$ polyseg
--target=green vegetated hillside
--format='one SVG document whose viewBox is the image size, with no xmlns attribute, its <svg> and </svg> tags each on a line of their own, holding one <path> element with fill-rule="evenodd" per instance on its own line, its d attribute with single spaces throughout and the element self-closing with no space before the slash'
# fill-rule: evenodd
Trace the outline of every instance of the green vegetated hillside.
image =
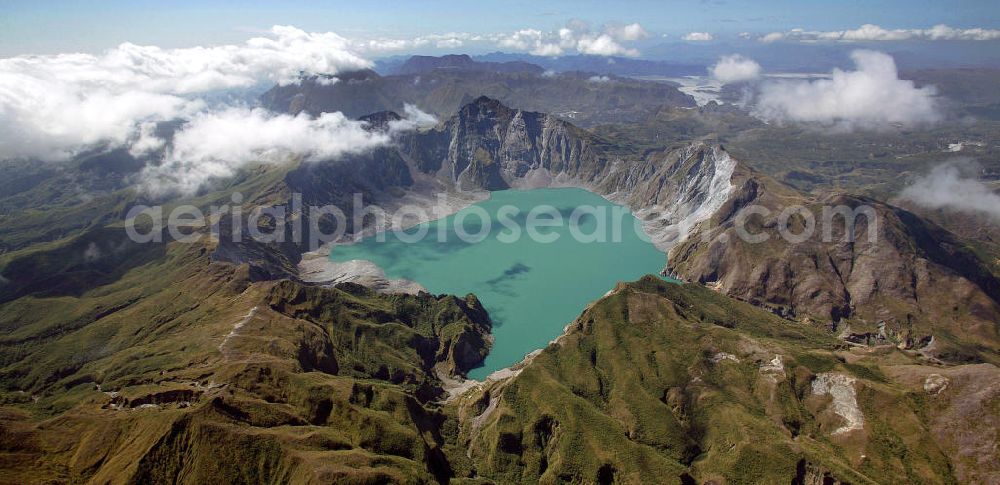
<svg viewBox="0 0 1000 485">
<path fill-rule="evenodd" d="M 563 337 L 507 376 L 460 391 L 456 383 L 489 352 L 491 322 L 474 295 L 386 295 L 349 283 L 326 289 L 299 282 L 296 267 L 304 248 L 293 244 L 230 242 L 135 244 L 122 237 L 121 217 L 135 203 L 148 203 L 119 174 L 89 175 L 73 167 L 12 182 L 18 191 L 2 200 L 0 278 L 0 483 L 718 483 L 991 483 L 1000 480 L 995 432 L 1000 424 L 1000 375 L 995 363 L 992 286 L 959 240 L 903 210 L 879 204 L 889 220 L 882 245 L 864 248 L 805 244 L 799 253 L 775 240 L 756 253 L 735 243 L 719 248 L 712 238 L 693 237 L 677 268 L 699 284 L 670 285 L 651 277 L 624 284 L 585 310 Z M 336 204 L 350 214 L 351 193 L 385 197 L 434 181 L 500 188 L 537 169 L 558 171 L 608 193 L 619 190 L 666 204 L 686 172 L 710 179 L 723 148 L 703 145 L 644 153 L 541 114 L 512 110 L 484 97 L 440 125 L 385 149 L 332 163 L 252 166 L 190 199 L 168 201 L 205 207 L 226 204 L 239 191 L 250 208 L 284 204 L 293 192 L 302 192 L 305 204 Z M 716 213 L 720 233 L 739 203 L 817 202 L 742 168 L 736 168 L 736 197 Z M 946 281 L 962 304 L 951 311 L 933 306 L 933 281 Z M 70 195 L 54 190 L 70 183 L 95 190 L 90 203 L 76 208 Z M 847 308 L 851 332 L 831 331 L 826 320 L 833 308 Z M 905 264 L 890 267 L 863 259 L 884 251 Z M 848 269 L 835 279 L 817 281 L 827 264 Z M 385 113 L 370 119 L 374 127 L 393 117 Z M 744 263 L 767 271 L 736 271 Z M 876 329 L 878 318 L 894 324 Z"/>
<path fill-rule="evenodd" d="M 502 482 L 647 483 L 817 483 L 827 480 L 855 483 L 927 483 L 986 482 L 997 475 L 993 464 L 973 472 L 963 457 L 967 445 L 959 435 L 984 445 L 993 441 L 995 430 L 974 421 L 997 422 L 996 366 L 962 366 L 943 371 L 921 364 L 920 356 L 888 347 L 856 351 L 809 326 L 788 322 L 695 285 L 674 285 L 649 277 L 635 283 L 619 285 L 615 292 L 587 309 L 558 343 L 552 344 L 512 379 L 491 384 L 459 401 L 462 430 L 479 473 Z M 925 391 L 919 378 L 936 372 L 951 376 L 952 387 L 939 393 Z M 992 398 L 965 420 L 957 409 L 981 398 L 973 397 L 984 384 L 992 389 Z M 864 423 L 851 431 L 837 432 L 849 423 L 841 414 L 850 414 L 855 405 Z M 829 392 L 818 392 L 818 382 L 833 378 L 850 384 Z"/>
<path fill-rule="evenodd" d="M 685 483 L 774 483 L 828 476 L 853 483 L 895 483 L 899 476 L 926 483 L 950 483 L 997 476 L 987 448 L 996 418 L 998 370 L 990 365 L 932 366 L 916 353 L 889 348 L 851 350 L 822 331 L 777 317 L 695 285 L 674 285 L 651 278 L 622 285 L 586 310 L 558 343 L 550 345 L 510 379 L 488 383 L 448 403 L 440 376 L 460 374 L 487 350 L 488 321 L 474 297 L 380 295 L 353 284 L 325 290 L 288 281 L 249 283 L 245 267 L 207 262 L 198 250 L 170 251 L 175 273 L 135 305 L 106 316 L 86 315 L 87 326 L 39 339 L 33 365 L 6 365 L 3 380 L 12 389 L 4 393 L 2 459 L 5 482 L 203 483 L 208 482 L 384 483 L 470 482 Z M 841 375 L 852 379 L 853 398 L 840 405 L 830 393 L 815 393 L 821 375 Z M 133 297 L 125 287 L 159 266 L 134 270 L 119 287 L 86 297 L 84 301 Z M 842 404 L 862 412 L 862 426 L 843 434 Z M 4 354 L 32 345 L 4 339 Z M 58 304 L 42 300 L 21 302 L 25 306 Z"/>
<path fill-rule="evenodd" d="M 162 260 L 130 270 L 120 281 L 78 297 L 26 297 L 4 306 L 0 317 L 5 333 L 2 340 L 3 422 L 1 466 L 5 483 L 110 482 L 114 483 L 221 482 L 442 481 L 451 474 L 443 451 L 442 427 L 448 417 L 431 402 L 443 393 L 436 373 L 461 374 L 488 352 L 489 319 L 475 297 L 382 295 L 349 283 L 335 289 L 308 287 L 290 281 L 250 283 L 249 266 L 210 262 L 202 248 L 172 244 Z"/>
</svg>

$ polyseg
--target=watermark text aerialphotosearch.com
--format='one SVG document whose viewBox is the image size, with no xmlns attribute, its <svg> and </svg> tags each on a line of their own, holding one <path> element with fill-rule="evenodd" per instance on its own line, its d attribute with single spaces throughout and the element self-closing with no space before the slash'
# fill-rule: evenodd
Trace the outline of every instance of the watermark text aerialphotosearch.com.
<svg viewBox="0 0 1000 485">
<path fill-rule="evenodd" d="M 305 206 L 301 194 L 293 194 L 288 205 L 244 207 L 242 194 L 232 194 L 230 204 L 211 206 L 206 210 L 189 204 L 169 207 L 136 205 L 127 212 L 125 228 L 131 240 L 138 243 L 172 241 L 192 243 L 208 238 L 215 240 L 226 238 L 237 243 L 249 240 L 261 243 L 294 243 L 315 250 L 327 243 L 344 241 L 371 234 L 381 243 L 390 234 L 403 243 L 415 243 L 430 237 L 443 244 L 454 237 L 465 243 L 476 243 L 492 236 L 502 243 L 514 243 L 524 236 L 541 243 L 553 242 L 566 234 L 581 243 L 621 242 L 626 231 L 633 231 L 641 239 L 649 241 L 648 229 L 639 219 L 630 217 L 630 209 L 617 205 L 579 205 L 568 208 L 545 204 L 534 206 L 527 210 L 513 205 L 500 206 L 492 214 L 479 205 L 472 205 L 455 213 L 442 194 L 434 206 L 404 205 L 389 211 L 379 206 L 366 204 L 362 194 L 354 194 L 349 212 L 335 205 Z M 741 209 L 731 221 L 734 234 L 742 241 L 752 244 L 763 243 L 776 236 L 794 245 L 818 237 L 824 242 L 857 240 L 860 220 L 864 222 L 864 236 L 873 243 L 877 237 L 877 212 L 870 206 L 823 206 L 816 208 L 792 204 L 778 211 L 757 205 L 750 205 Z M 699 224 L 712 224 L 711 220 L 693 222 L 678 221 L 676 234 L 687 235 Z M 431 226 L 422 222 L 442 219 L 454 213 L 449 225 L 441 223 Z M 651 224 L 671 224 L 657 219 L 655 213 L 646 215 Z M 767 227 L 776 227 L 776 234 L 761 227 L 762 220 L 774 221 Z M 701 231 L 709 238 L 713 231 Z M 693 227 L 679 227 L 686 223 Z M 569 231 L 555 231 L 564 227 Z"/>
</svg>

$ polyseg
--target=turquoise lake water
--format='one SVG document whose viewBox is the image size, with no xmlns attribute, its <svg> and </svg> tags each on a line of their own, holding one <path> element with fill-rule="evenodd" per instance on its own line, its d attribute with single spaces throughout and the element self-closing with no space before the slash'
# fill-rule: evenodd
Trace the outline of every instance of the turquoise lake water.
<svg viewBox="0 0 1000 485">
<path fill-rule="evenodd" d="M 582 189 L 511 190 L 492 192 L 490 199 L 476 204 L 448 217 L 410 228 L 401 236 L 391 232 L 385 233 L 383 243 L 373 235 L 352 245 L 335 247 L 330 256 L 333 261 L 369 260 L 381 267 L 389 278 L 403 278 L 417 282 L 434 294 L 475 294 L 490 314 L 493 324 L 494 345 L 482 366 L 469 372 L 469 377 L 481 380 L 493 372 L 517 363 L 529 352 L 544 347 L 584 310 L 587 304 L 601 297 L 620 281 L 633 281 L 647 274 L 657 274 L 666 264 L 666 255 L 658 250 L 638 231 L 636 218 L 624 208 Z M 562 224 L 546 227 L 536 224 L 538 238 L 530 237 L 527 225 L 532 208 L 540 214 L 535 221 L 552 221 L 562 218 Z M 427 235 L 416 242 L 405 242 L 410 236 L 426 229 Z M 587 207 L 573 217 L 573 210 L 582 206 Z M 463 241 L 459 234 L 470 235 L 470 241 Z M 483 222 L 484 209 L 490 225 Z"/>
</svg>

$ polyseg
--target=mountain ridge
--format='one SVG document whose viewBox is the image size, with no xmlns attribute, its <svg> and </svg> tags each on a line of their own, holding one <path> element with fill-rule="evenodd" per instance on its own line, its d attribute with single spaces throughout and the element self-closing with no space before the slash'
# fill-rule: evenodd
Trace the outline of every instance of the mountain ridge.
<svg viewBox="0 0 1000 485">
<path fill-rule="evenodd" d="M 309 204 L 333 204 L 350 214 L 353 192 L 392 202 L 424 191 L 565 185 L 582 187 L 632 207 L 671 250 L 671 269 L 697 283 L 673 284 L 650 277 L 620 285 L 581 312 L 564 336 L 500 379 L 471 385 L 469 391 L 448 402 L 445 379 L 458 378 L 489 350 L 489 320 L 475 296 L 385 294 L 353 283 L 323 287 L 302 282 L 296 265 L 306 248 L 291 243 L 161 243 L 140 254 L 104 246 L 88 261 L 89 243 L 122 228 L 109 222 L 84 232 L 73 222 L 57 240 L 36 241 L 2 256 L 2 275 L 17 284 L 0 308 L 0 480 L 117 483 L 240 481 L 469 483 L 558 481 L 806 483 L 821 480 L 861 483 L 995 481 L 999 474 L 990 441 L 1000 394 L 995 342 L 985 338 L 994 321 L 963 328 L 977 302 L 991 312 L 990 282 L 952 260 L 965 257 L 961 247 L 933 255 L 927 247 L 959 243 L 891 206 L 862 198 L 815 200 L 759 174 L 709 140 L 644 150 L 619 145 L 549 114 L 511 108 L 492 98 L 476 98 L 433 128 L 398 134 L 391 146 L 329 162 L 254 166 L 235 179 L 183 203 L 224 204 L 238 191 L 252 208 L 285 205 L 296 192 Z M 935 321 L 925 278 L 912 305 L 879 327 L 880 298 L 862 301 L 852 285 L 852 312 L 839 315 L 851 332 L 830 328 L 838 289 L 819 267 L 770 271 L 803 260 L 799 254 L 845 256 L 854 271 L 866 266 L 879 291 L 910 291 L 894 269 L 861 260 L 870 250 L 809 241 L 799 247 L 778 238 L 757 246 L 743 246 L 736 236 L 721 244 L 740 209 L 755 203 L 777 212 L 789 202 L 814 204 L 868 202 L 888 221 L 870 252 L 890 251 L 907 271 L 945 280 L 965 298 L 957 313 Z M 138 197 L 117 192 L 93 203 L 92 212 L 122 214 Z M 760 286 L 746 264 L 789 277 L 781 284 Z M 383 130 L 399 115 L 383 113 L 368 117 L 370 129 Z M 817 308 L 805 307 L 811 284 L 828 293 Z M 50 274 L 72 274 L 64 286 L 50 285 Z M 772 231 L 765 219 L 751 228 Z"/>
<path fill-rule="evenodd" d="M 420 74 L 439 69 L 446 69 L 508 73 L 515 73 L 520 72 L 538 74 L 542 74 L 545 70 L 537 65 L 521 61 L 494 62 L 484 61 L 477 61 L 465 54 L 454 54 L 439 56 L 425 56 L 415 55 L 410 57 L 401 65 L 393 70 L 393 74 L 405 75 L 412 74 Z"/>
<path fill-rule="evenodd" d="M 807 319 L 839 333 L 878 334 L 878 326 L 886 323 L 888 335 L 880 339 L 910 348 L 920 347 L 936 336 L 938 353 L 960 360 L 996 360 L 997 330 L 999 283 L 991 273 L 977 269 L 975 256 L 946 231 L 888 203 L 846 194 L 821 198 L 807 196 L 734 160 L 721 145 L 701 142 L 641 153 L 619 147 L 552 115 L 507 107 L 496 99 L 482 96 L 468 103 L 453 116 L 428 129 L 399 135 L 399 156 L 413 177 L 429 176 L 446 190 L 493 190 L 557 186 L 581 187 L 629 207 L 643 222 L 644 229 L 661 249 L 670 251 L 669 271 L 691 281 L 716 286 L 726 294 L 768 308 L 791 319 Z M 846 218 L 831 218 L 826 227 L 818 228 L 808 240 L 793 243 L 777 232 L 777 216 L 789 206 L 805 206 L 819 219 L 825 208 L 871 206 L 877 217 L 874 242 L 868 243 L 868 219 L 857 219 L 856 241 L 843 241 Z M 749 220 L 752 233 L 764 229 L 770 238 L 762 244 L 747 243 L 736 232 L 737 214 L 748 206 L 767 209 L 771 215 L 763 221 Z M 938 295 L 928 281 L 949 281 L 950 296 Z M 880 259 L 899 262 L 899 266 L 879 264 Z M 822 240 L 826 230 L 836 236 L 830 241 Z M 954 311 L 943 305 L 954 300 Z"/>
<path fill-rule="evenodd" d="M 275 86 L 260 97 L 262 106 L 276 112 L 295 114 L 305 112 L 313 115 L 338 111 L 353 119 L 378 111 L 403 111 L 405 104 L 412 104 L 422 110 L 440 117 L 449 117 L 463 106 L 480 95 L 488 95 L 512 105 L 532 110 L 557 114 L 563 118 L 587 125 L 626 120 L 637 120 L 657 107 L 665 105 L 691 107 L 696 106 L 694 100 L 670 84 L 619 77 L 608 78 L 585 72 L 572 72 L 551 74 L 532 69 L 496 70 L 494 64 L 471 61 L 483 69 L 428 68 L 418 73 L 380 75 L 370 70 L 337 74 L 337 83 L 308 77 L 295 84 Z M 428 58 L 420 63 L 432 66 L 450 62 L 439 58 Z"/>
</svg>

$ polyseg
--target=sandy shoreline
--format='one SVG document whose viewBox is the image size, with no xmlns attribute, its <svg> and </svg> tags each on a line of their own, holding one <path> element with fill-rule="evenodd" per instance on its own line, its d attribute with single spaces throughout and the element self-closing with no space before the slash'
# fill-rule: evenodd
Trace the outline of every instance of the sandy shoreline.
<svg viewBox="0 0 1000 485">
<path fill-rule="evenodd" d="M 427 289 L 418 283 L 404 279 L 389 279 L 382 269 L 373 262 L 365 260 L 355 260 L 344 262 L 335 262 L 330 260 L 330 253 L 335 247 L 354 244 L 363 238 L 377 233 L 378 227 L 366 227 L 363 231 L 324 245 L 318 249 L 304 254 L 298 266 L 299 277 L 306 282 L 326 286 L 347 282 L 358 283 L 384 293 L 399 293 L 416 294 Z M 385 202 L 379 200 L 376 204 L 390 214 L 404 206 L 419 209 L 407 214 L 416 217 L 408 217 L 404 224 L 398 224 L 399 221 L 386 221 L 384 231 L 404 229 L 452 215 L 465 208 L 489 198 L 489 191 L 470 192 L 456 191 L 442 191 L 433 196 L 424 195 L 414 191 L 409 191 L 401 197 L 387 198 Z"/>
</svg>

